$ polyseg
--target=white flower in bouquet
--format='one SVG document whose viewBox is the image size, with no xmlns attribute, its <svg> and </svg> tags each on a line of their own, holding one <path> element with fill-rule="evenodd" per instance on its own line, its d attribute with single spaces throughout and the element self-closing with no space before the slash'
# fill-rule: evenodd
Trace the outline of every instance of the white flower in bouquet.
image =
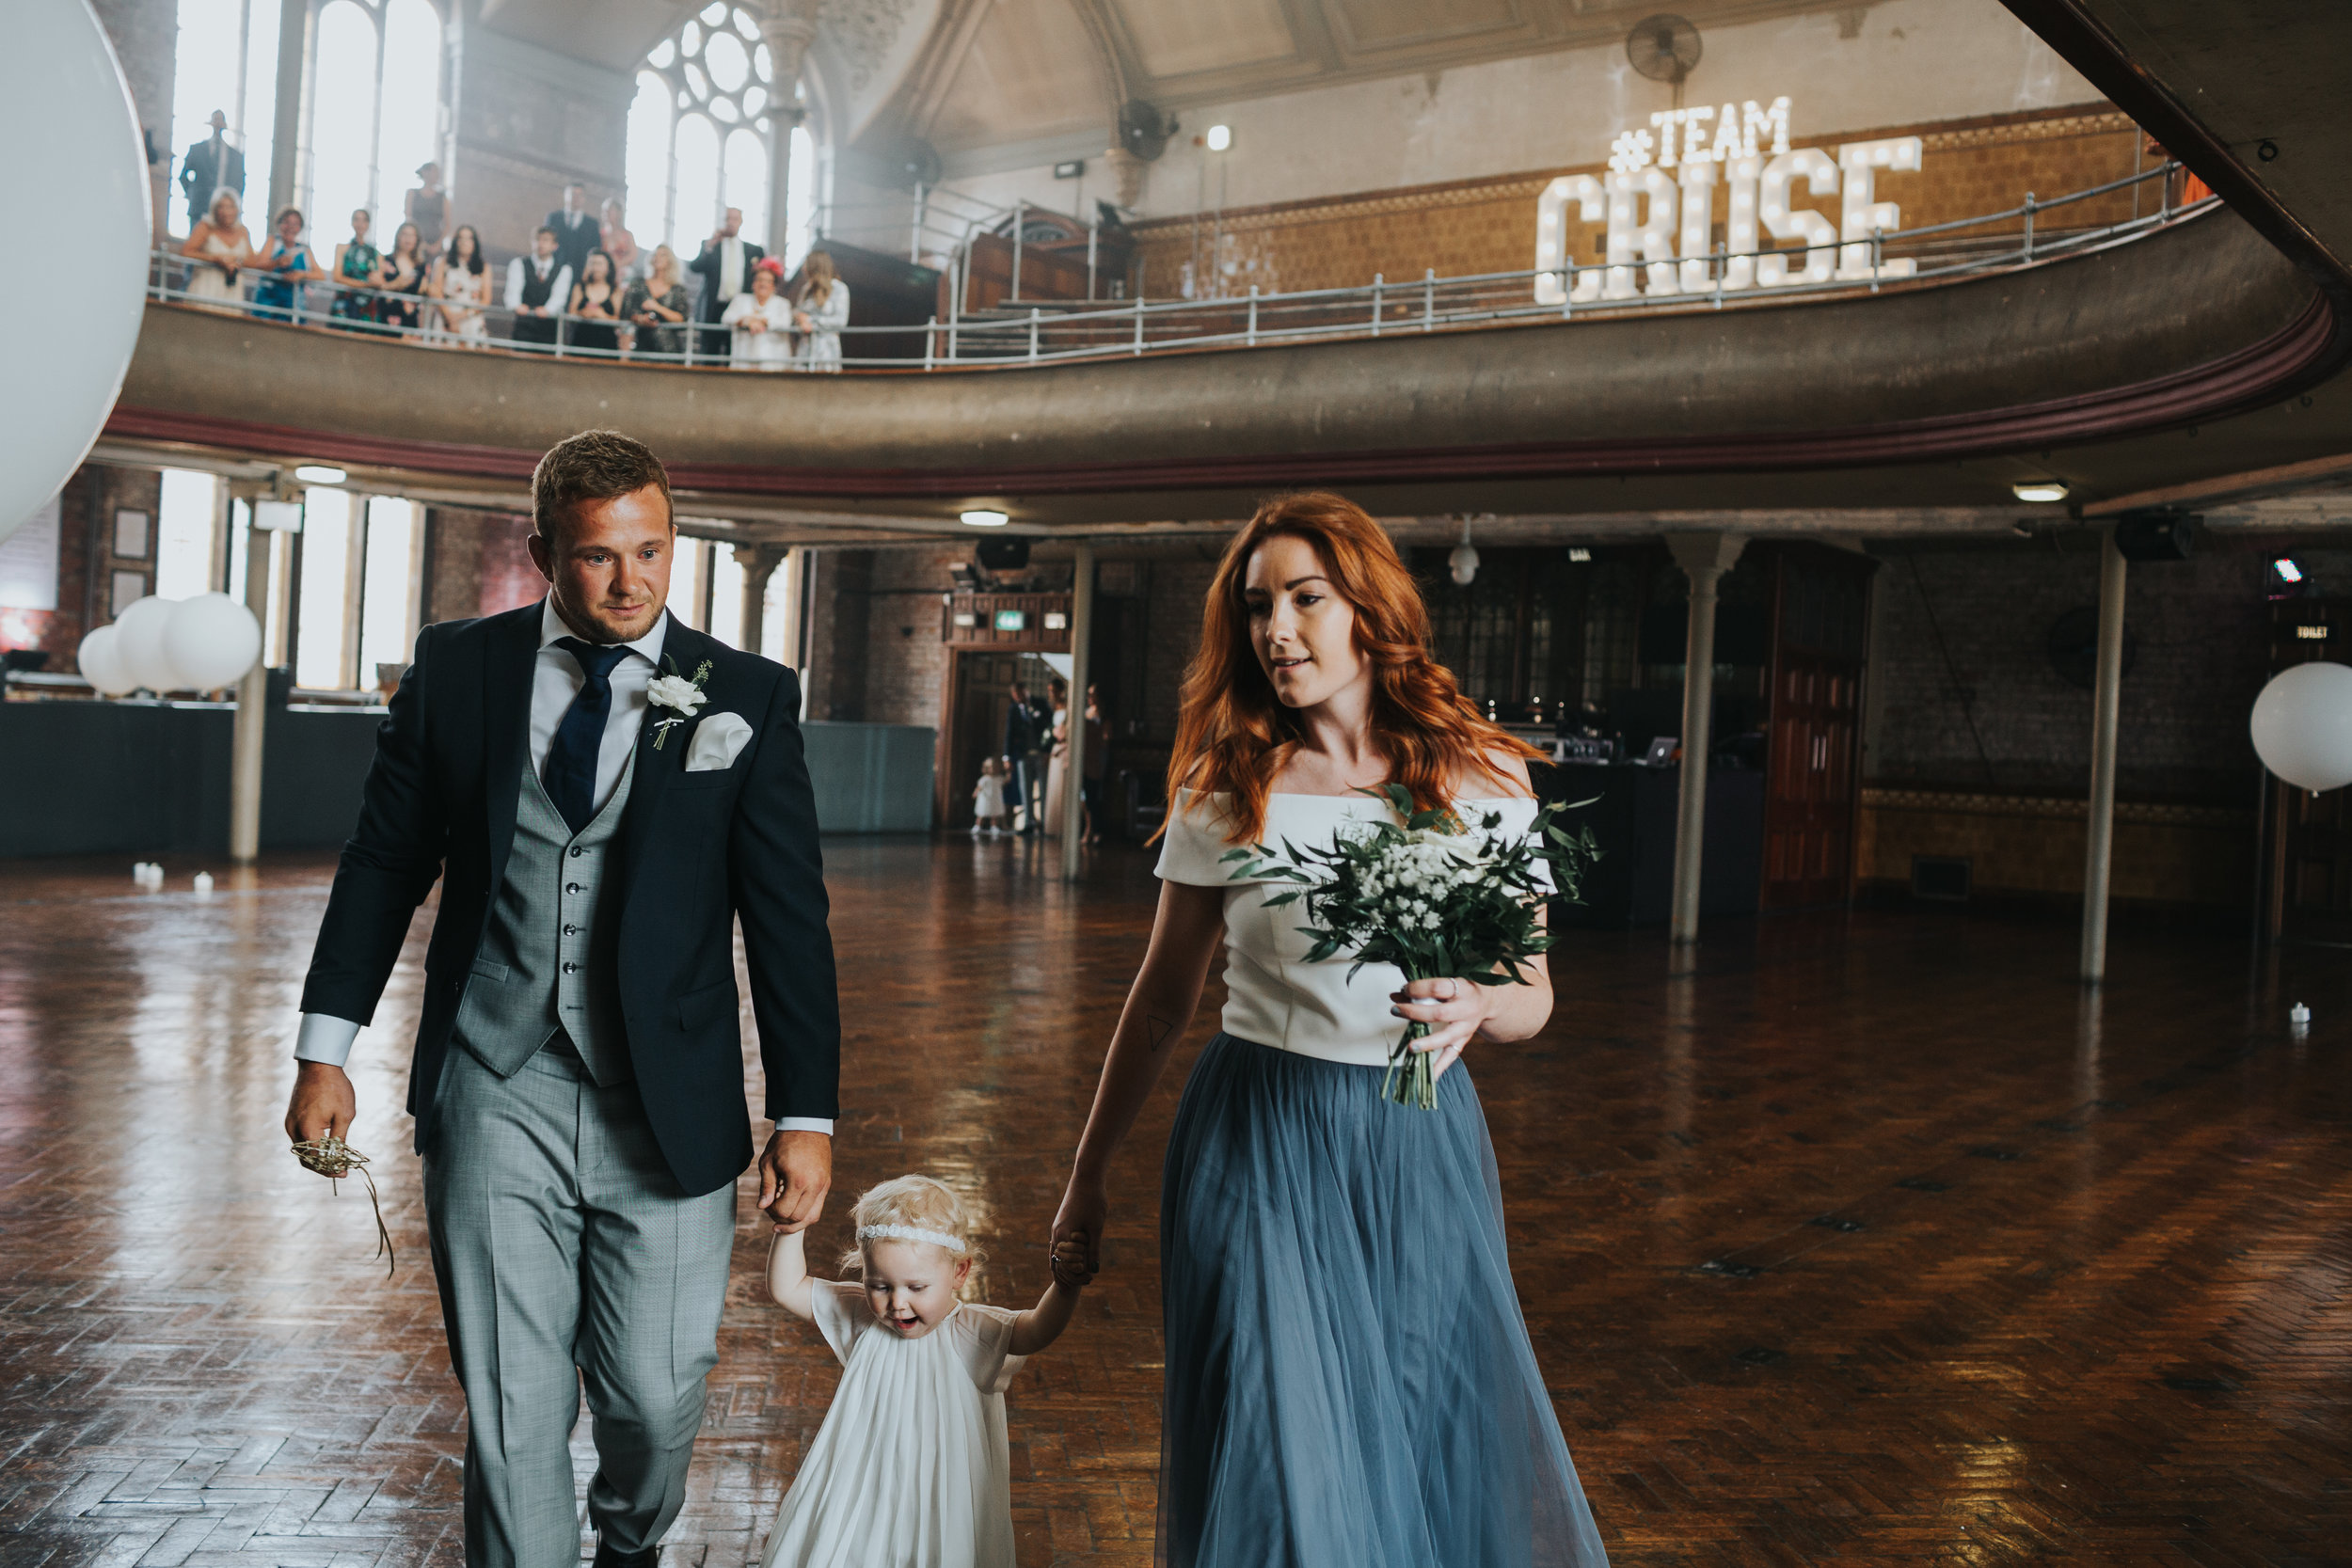
<svg viewBox="0 0 2352 1568">
<path fill-rule="evenodd" d="M 1558 808 L 1544 806 L 1528 835 L 1503 835 L 1499 814 L 1486 814 L 1474 833 L 1450 811 L 1418 812 L 1405 785 L 1362 792 L 1390 802 L 1405 824 L 1376 823 L 1337 834 L 1330 848 L 1303 850 L 1286 842 L 1284 862 L 1263 845 L 1230 851 L 1223 860 L 1244 863 L 1232 875 L 1301 884 L 1266 901 L 1269 908 L 1302 901 L 1310 922 L 1300 930 L 1316 940 L 1307 960 L 1317 963 L 1346 952 L 1354 958 L 1351 976 L 1367 963 L 1392 963 L 1408 980 L 1461 977 L 1481 985 L 1525 984 L 1524 962 L 1550 948 L 1553 938 L 1539 916 L 1550 894 L 1574 900 L 1583 869 L 1598 855 L 1588 828 L 1572 836 L 1557 826 Z M 1430 1028 L 1413 1022 L 1394 1047 L 1383 1085 L 1383 1098 L 1430 1110 L 1437 1104 L 1430 1054 L 1410 1049 Z M 1538 878 L 1538 866 L 1549 866 L 1552 888 Z"/>
</svg>

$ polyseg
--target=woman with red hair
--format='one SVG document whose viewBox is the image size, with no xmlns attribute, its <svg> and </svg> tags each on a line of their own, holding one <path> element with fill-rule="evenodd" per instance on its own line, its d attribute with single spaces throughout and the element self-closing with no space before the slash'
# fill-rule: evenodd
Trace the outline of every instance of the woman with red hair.
<svg viewBox="0 0 2352 1568">
<path fill-rule="evenodd" d="M 1463 977 L 1413 981 L 1344 954 L 1312 964 L 1297 909 L 1265 907 L 1280 885 L 1237 876 L 1226 854 L 1254 842 L 1312 844 L 1390 810 L 1364 788 L 1401 783 L 1419 807 L 1497 814 L 1523 832 L 1535 815 L 1522 745 L 1482 719 L 1427 651 L 1428 619 L 1412 578 L 1382 529 L 1344 498 L 1311 492 L 1267 502 L 1228 548 L 1207 595 L 1200 646 L 1184 680 L 1159 876 L 1164 885 L 1149 949 L 1116 1030 L 1054 1232 L 1097 1263 L 1109 1207 L 1105 1173 L 1193 1017 L 1216 947 L 1225 947 L 1227 1006 L 1185 1087 L 1166 1157 L 1161 1214 L 1166 1379 L 1159 1544 L 1168 1568 L 1602 1568 L 1606 1558 L 1534 1355 L 1508 1268 L 1495 1159 L 1468 1070 L 1452 1070 L 1467 1047 L 1526 1039 L 1548 1020 L 1553 997 L 1540 958 L 1527 986 L 1479 986 Z M 1395 1105 L 1380 1092 L 1389 1053 L 1406 1018 L 1429 1023 L 1438 1086 L 1435 1111 Z"/>
<path fill-rule="evenodd" d="M 773 258 L 763 258 L 753 266 L 748 291 L 732 298 L 719 320 L 732 330 L 731 363 L 735 368 L 774 372 L 786 370 L 793 357 L 790 336 L 792 306 L 780 293 L 784 268 Z"/>
</svg>

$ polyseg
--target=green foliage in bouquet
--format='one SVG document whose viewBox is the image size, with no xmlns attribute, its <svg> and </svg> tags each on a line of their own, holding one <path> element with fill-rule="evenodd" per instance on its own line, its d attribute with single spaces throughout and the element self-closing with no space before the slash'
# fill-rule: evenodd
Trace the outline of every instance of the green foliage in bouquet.
<svg viewBox="0 0 2352 1568">
<path fill-rule="evenodd" d="M 1391 804 L 1403 823 L 1372 822 L 1340 830 L 1329 847 L 1301 848 L 1285 839 L 1280 859 L 1264 844 L 1233 849 L 1221 861 L 1239 863 L 1231 878 L 1299 883 L 1266 899 L 1268 908 L 1300 903 L 1309 922 L 1300 931 L 1315 940 L 1308 962 L 1352 955 L 1351 977 L 1366 964 L 1393 964 L 1408 980 L 1461 977 L 1485 986 L 1529 983 L 1523 965 L 1553 945 L 1554 934 L 1538 922 L 1549 891 L 1537 879 L 1538 866 L 1548 866 L 1559 897 L 1578 902 L 1583 875 L 1600 853 L 1587 826 L 1571 834 L 1558 819 L 1590 802 L 1540 808 L 1530 834 L 1504 833 L 1500 814 L 1486 812 L 1473 830 L 1452 811 L 1416 811 L 1408 789 L 1394 784 L 1360 791 Z M 1381 1093 L 1397 1103 L 1433 1110 L 1436 1101 L 1432 1055 L 1410 1048 L 1431 1030 L 1412 1022 L 1391 1052 Z"/>
</svg>

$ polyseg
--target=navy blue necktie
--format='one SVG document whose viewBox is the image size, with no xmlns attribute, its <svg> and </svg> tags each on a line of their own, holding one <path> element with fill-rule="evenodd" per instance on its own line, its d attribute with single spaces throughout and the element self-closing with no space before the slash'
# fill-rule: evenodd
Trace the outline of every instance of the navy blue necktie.
<svg viewBox="0 0 2352 1568">
<path fill-rule="evenodd" d="M 582 672 L 584 684 L 558 724 L 545 761 L 542 781 L 550 799 L 576 834 L 585 828 L 596 815 L 596 786 L 598 758 L 612 705 L 611 673 L 629 650 L 619 645 L 594 645 L 569 636 L 556 640 L 555 645 L 571 655 Z"/>
</svg>

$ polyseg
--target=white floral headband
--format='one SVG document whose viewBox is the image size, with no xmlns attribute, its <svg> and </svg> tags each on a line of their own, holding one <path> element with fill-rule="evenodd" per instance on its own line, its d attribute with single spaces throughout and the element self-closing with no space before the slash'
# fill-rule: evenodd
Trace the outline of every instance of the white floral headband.
<svg viewBox="0 0 2352 1568">
<path fill-rule="evenodd" d="M 926 1243 L 961 1255 L 969 1249 L 963 1241 L 941 1231 L 922 1227 L 891 1224 L 861 1226 L 855 1233 L 860 1243 L 875 1240 L 891 1240 Z"/>
</svg>

